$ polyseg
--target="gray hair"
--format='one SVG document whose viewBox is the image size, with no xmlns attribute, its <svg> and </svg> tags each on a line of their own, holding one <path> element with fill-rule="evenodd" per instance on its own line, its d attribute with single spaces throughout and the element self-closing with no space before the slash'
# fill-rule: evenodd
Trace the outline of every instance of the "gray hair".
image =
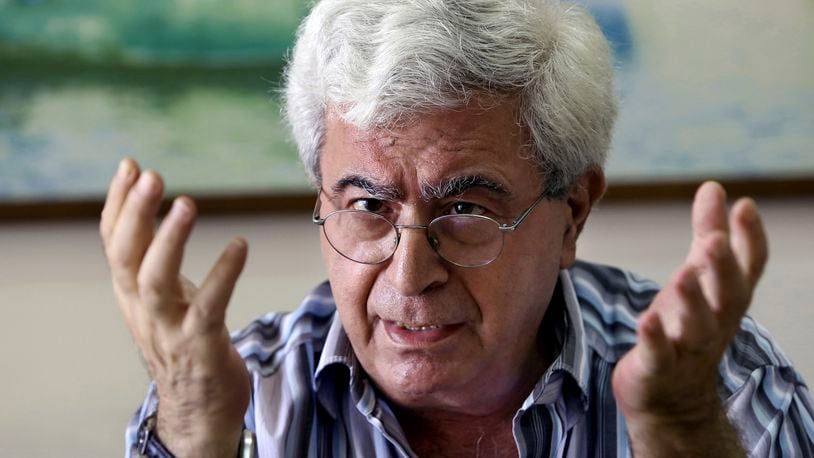
<svg viewBox="0 0 814 458">
<path fill-rule="evenodd" d="M 518 122 L 529 130 L 530 158 L 540 167 L 547 195 L 561 198 L 580 175 L 591 168 L 603 168 L 617 111 L 608 43 L 590 15 L 580 7 L 547 0 L 321 0 L 299 28 L 296 45 L 286 71 L 285 114 L 312 185 L 320 185 L 319 156 L 329 114 L 340 116 L 342 120 L 363 129 L 402 125 L 431 110 L 461 108 L 479 96 L 494 100 L 516 96 L 519 105 Z"/>
</svg>

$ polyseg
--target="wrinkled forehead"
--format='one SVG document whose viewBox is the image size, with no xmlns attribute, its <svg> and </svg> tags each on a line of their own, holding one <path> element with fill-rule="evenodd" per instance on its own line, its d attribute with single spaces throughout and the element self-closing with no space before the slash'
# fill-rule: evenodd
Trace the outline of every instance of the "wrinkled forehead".
<svg viewBox="0 0 814 458">
<path fill-rule="evenodd" d="M 538 182 L 537 165 L 528 159 L 528 136 L 526 130 L 516 120 L 514 106 L 507 104 L 486 109 L 462 109 L 439 111 L 415 117 L 411 122 L 402 126 L 365 128 L 354 126 L 344 121 L 338 116 L 331 116 L 327 121 L 320 165 L 324 189 L 340 189 L 349 185 L 370 189 L 376 188 L 395 197 L 411 193 L 427 198 L 441 194 L 449 194 L 451 189 L 478 187 L 498 193 L 511 194 L 513 189 Z"/>
</svg>

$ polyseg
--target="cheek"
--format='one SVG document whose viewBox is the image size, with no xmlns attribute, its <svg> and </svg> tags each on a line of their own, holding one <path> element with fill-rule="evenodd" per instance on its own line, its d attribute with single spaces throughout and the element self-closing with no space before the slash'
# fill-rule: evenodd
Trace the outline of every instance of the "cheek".
<svg viewBox="0 0 814 458">
<path fill-rule="evenodd" d="M 542 319 L 557 281 L 560 269 L 560 256 L 562 252 L 562 238 L 552 236 L 538 237 L 532 232 L 507 243 L 502 254 L 493 264 L 482 270 L 474 270 L 467 287 L 480 305 L 483 318 L 484 331 L 499 334 L 512 334 L 528 327 L 529 332 L 536 332 L 537 326 Z M 556 228 L 545 228 L 551 230 Z"/>
<path fill-rule="evenodd" d="M 535 319 L 534 310 L 546 307 L 550 293 L 556 284 L 559 272 L 559 268 L 557 260 L 542 261 L 525 258 L 516 258 L 517 262 L 508 268 L 486 272 L 481 276 L 471 279 L 469 289 L 480 305 L 485 325 L 488 325 L 490 321 L 502 324 L 508 322 L 516 323 Z"/>
<path fill-rule="evenodd" d="M 341 319 L 351 340 L 356 340 L 360 337 L 370 335 L 370 326 L 367 310 L 368 297 L 377 275 L 377 269 L 373 266 L 368 266 L 350 261 L 338 254 L 322 236 L 321 243 L 323 258 L 326 266 L 333 295 Z"/>
</svg>

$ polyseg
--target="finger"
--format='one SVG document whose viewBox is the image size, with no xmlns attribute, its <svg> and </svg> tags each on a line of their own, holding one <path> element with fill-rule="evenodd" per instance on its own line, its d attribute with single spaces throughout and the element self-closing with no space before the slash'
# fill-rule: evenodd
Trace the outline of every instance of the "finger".
<svg viewBox="0 0 814 458">
<path fill-rule="evenodd" d="M 183 296 L 183 291 L 179 282 L 180 269 L 182 263 L 185 245 L 188 239 L 195 221 L 195 207 L 193 201 L 186 197 L 180 197 L 175 199 L 171 208 L 161 224 L 146 252 L 138 274 L 139 293 L 144 301 L 144 307 L 154 314 L 162 314 L 184 312 L 177 307 L 182 302 L 175 299 Z"/>
<path fill-rule="evenodd" d="M 685 266 L 677 272 L 668 288 L 674 291 L 674 300 L 666 306 L 657 307 L 667 337 L 684 351 L 695 353 L 704 353 L 712 349 L 717 341 L 717 327 L 716 319 L 703 293 L 697 271 L 689 266 Z"/>
<path fill-rule="evenodd" d="M 747 198 L 738 200 L 733 207 L 730 217 L 730 224 L 732 228 L 731 243 L 738 265 L 748 280 L 751 290 L 755 287 L 765 267 L 768 257 L 768 241 L 764 227 L 755 203 L 752 199 Z"/>
<path fill-rule="evenodd" d="M 738 323 L 748 307 L 751 297 L 751 290 L 740 268 L 730 245 L 729 239 L 724 233 L 718 233 L 709 235 L 704 239 L 694 244 L 693 250 L 698 251 L 694 256 L 696 269 L 698 270 L 702 291 L 712 311 L 723 328 L 730 328 Z"/>
<path fill-rule="evenodd" d="M 716 314 L 728 326 L 738 320 L 748 306 L 749 298 L 738 266 L 730 246 L 730 238 L 726 207 L 726 195 L 720 184 L 713 182 L 706 182 L 698 190 L 693 205 L 693 229 L 694 235 L 691 248 L 687 260 L 700 274 L 700 283 L 708 303 Z"/>
<path fill-rule="evenodd" d="M 107 244 L 112 233 L 116 220 L 127 195 L 139 174 L 138 166 L 131 158 L 124 158 L 120 163 L 118 169 L 110 183 L 101 215 L 100 222 L 100 233 L 105 244 Z"/>
<path fill-rule="evenodd" d="M 692 211 L 692 225 L 695 238 L 702 238 L 712 232 L 719 231 L 728 232 L 728 227 L 726 211 L 726 195 L 722 186 L 715 182 L 709 181 L 702 184 L 696 193 L 693 204 Z"/>
<path fill-rule="evenodd" d="M 248 249 L 246 241 L 238 237 L 229 244 L 205 279 L 191 307 L 193 324 L 196 328 L 209 330 L 223 325 L 225 318 L 225 311 L 237 280 L 245 265 Z"/>
<path fill-rule="evenodd" d="M 152 171 L 142 173 L 134 188 L 127 196 L 116 222 L 108 248 L 108 256 L 115 281 L 119 282 L 125 292 L 134 293 L 137 287 L 136 277 L 144 255 L 153 236 L 155 218 L 160 205 L 163 188 L 163 184 L 159 175 Z"/>
<path fill-rule="evenodd" d="M 676 357 L 675 352 L 664 330 L 659 314 L 649 311 L 639 317 L 637 333 L 639 337 L 639 341 L 636 346 L 639 361 L 645 371 L 651 374 L 657 374 L 669 368 L 675 363 Z"/>
</svg>

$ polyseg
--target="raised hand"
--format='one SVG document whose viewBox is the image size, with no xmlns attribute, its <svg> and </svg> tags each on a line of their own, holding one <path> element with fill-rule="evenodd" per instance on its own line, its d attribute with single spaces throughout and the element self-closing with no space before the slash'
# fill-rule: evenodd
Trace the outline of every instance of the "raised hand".
<svg viewBox="0 0 814 458">
<path fill-rule="evenodd" d="M 767 259 L 767 241 L 757 209 L 751 199 L 740 199 L 727 215 L 725 190 L 717 183 L 707 182 L 698 189 L 693 206 L 692 222 L 694 235 L 687 258 L 669 283 L 655 298 L 649 309 L 640 316 L 638 324 L 639 343 L 618 363 L 613 375 L 613 389 L 619 407 L 625 417 L 635 456 L 737 456 L 743 454 L 737 442 L 737 435 L 727 421 L 716 391 L 717 368 L 725 350 L 739 329 L 739 324 L 751 301 L 753 292 Z"/>
<path fill-rule="evenodd" d="M 100 230 L 112 275 L 114 291 L 128 327 L 142 354 L 159 394 L 158 434 L 162 442 L 177 456 L 234 456 L 237 450 L 243 417 L 250 398 L 250 378 L 243 361 L 231 343 L 224 321 L 226 307 L 247 256 L 247 245 L 242 239 L 236 239 L 227 246 L 199 289 L 179 274 L 184 248 L 197 215 L 193 201 L 185 197 L 178 197 L 156 232 L 154 227 L 163 192 L 162 178 L 152 170 L 141 173 L 135 161 L 124 159 L 111 183 L 101 219 Z"/>
</svg>

